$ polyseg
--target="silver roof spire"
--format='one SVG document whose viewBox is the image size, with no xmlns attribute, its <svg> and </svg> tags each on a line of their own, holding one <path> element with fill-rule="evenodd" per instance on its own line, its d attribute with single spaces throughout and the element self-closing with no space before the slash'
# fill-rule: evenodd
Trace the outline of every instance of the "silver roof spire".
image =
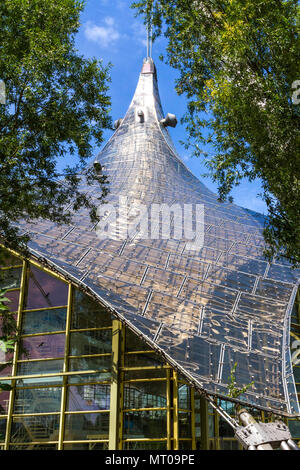
<svg viewBox="0 0 300 470">
<path fill-rule="evenodd" d="M 152 17 L 151 17 L 148 22 L 147 25 L 147 59 L 150 58 L 152 58 L 152 53 L 153 35 L 153 30 L 152 21 Z"/>
<path fill-rule="evenodd" d="M 125 116 L 116 122 L 116 130 L 96 159 L 98 169 L 108 176 L 110 191 L 106 199 L 104 222 L 113 221 L 114 211 L 120 215 L 114 231 L 108 232 L 106 237 L 100 238 L 91 223 L 88 209 L 83 209 L 73 217 L 73 227 L 58 227 L 53 223 L 41 220 L 36 224 L 22 226 L 33 235 L 30 244 L 30 252 L 97 297 L 99 302 L 113 309 L 114 313 L 198 388 L 212 395 L 226 397 L 228 393 L 228 378 L 235 363 L 237 387 L 242 387 L 254 381 L 254 386 L 239 398 L 240 402 L 280 413 L 300 413 L 289 347 L 289 329 L 291 312 L 300 278 L 299 272 L 280 262 L 269 264 L 263 256 L 264 242 L 262 234 L 264 223 L 263 216 L 233 204 L 219 202 L 218 197 L 193 175 L 176 153 L 167 127 L 176 123 L 174 117 L 168 114 L 164 117 L 159 96 L 156 69 L 150 56 L 144 62 L 135 93 Z M 167 223 L 158 217 L 153 236 L 147 233 L 148 225 L 144 225 L 139 234 L 131 230 L 124 239 L 120 234 L 133 221 L 138 221 L 141 204 L 147 209 L 159 205 L 169 209 L 169 225 L 175 218 L 174 206 L 182 210 L 195 204 L 204 206 L 204 247 L 191 251 L 189 242 L 182 237 L 169 236 L 165 238 L 160 233 Z M 87 186 L 82 177 L 82 191 L 98 197 L 99 186 Z M 190 223 L 197 222 L 194 211 L 189 218 Z M 149 34 L 148 55 L 151 54 L 151 34 Z M 152 229 L 152 218 L 148 224 Z"/>
</svg>

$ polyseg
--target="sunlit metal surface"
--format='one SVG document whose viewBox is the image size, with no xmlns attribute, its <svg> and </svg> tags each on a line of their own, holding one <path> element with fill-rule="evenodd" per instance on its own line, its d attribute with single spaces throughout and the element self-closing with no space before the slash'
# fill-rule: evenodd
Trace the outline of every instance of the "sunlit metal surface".
<svg viewBox="0 0 300 470">
<path fill-rule="evenodd" d="M 300 413 L 292 370 L 289 343 L 290 312 L 293 304 L 300 275 L 286 264 L 268 264 L 263 255 L 264 240 L 262 236 L 263 216 L 233 204 L 217 202 L 217 196 L 207 189 L 187 168 L 176 153 L 167 129 L 160 122 L 164 117 L 158 91 L 155 67 L 150 58 L 143 67 L 135 94 L 127 113 L 111 138 L 97 157 L 110 182 L 110 193 L 106 201 L 117 205 L 120 196 L 128 198 L 131 220 L 136 216 L 135 209 L 140 201 L 148 207 L 152 204 L 204 204 L 204 247 L 197 251 L 189 251 L 187 240 L 164 239 L 156 240 L 137 237 L 134 233 L 126 240 L 99 239 L 86 210 L 75 214 L 72 226 L 59 227 L 45 221 L 22 227 L 32 235 L 31 250 L 41 258 L 53 263 L 101 298 L 116 311 L 118 315 L 159 349 L 164 357 L 176 366 L 197 386 L 214 395 L 225 396 L 228 392 L 228 379 L 233 366 L 237 362 L 236 375 L 237 387 L 241 387 L 253 381 L 255 385 L 239 398 L 242 402 L 284 413 Z M 83 177 L 81 189 L 97 198 L 98 187 L 86 185 Z"/>
</svg>

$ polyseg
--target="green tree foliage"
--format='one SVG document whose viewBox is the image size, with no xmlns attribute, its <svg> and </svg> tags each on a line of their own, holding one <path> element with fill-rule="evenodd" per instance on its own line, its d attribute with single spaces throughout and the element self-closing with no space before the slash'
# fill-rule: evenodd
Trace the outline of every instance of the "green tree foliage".
<svg viewBox="0 0 300 470">
<path fill-rule="evenodd" d="M 241 388 L 237 388 L 236 385 L 236 378 L 235 373 L 236 375 L 237 361 L 232 368 L 230 372 L 230 376 L 228 378 L 228 396 L 232 398 L 237 398 L 241 395 L 243 394 L 250 388 L 254 385 L 253 381 L 250 383 Z"/>
<path fill-rule="evenodd" d="M 6 296 L 7 288 L 0 288 L 0 321 L 1 325 L 0 342 L 0 357 L 8 352 L 13 350 L 17 341 L 17 327 L 16 322 L 13 315 L 11 314 L 8 306 L 9 300 Z M 4 383 L 0 383 L 0 390 L 9 390 L 11 389 L 10 385 Z M 0 362 L 0 372 L 6 368 L 8 364 L 6 361 L 2 365 Z"/>
<path fill-rule="evenodd" d="M 90 209 L 91 217 L 95 217 L 96 209 L 93 201 L 79 191 L 79 181 L 78 174 L 87 158 L 91 158 L 93 146 L 102 142 L 103 129 L 111 126 L 108 114 L 110 101 L 107 95 L 109 78 L 108 69 L 95 59 L 87 59 L 79 55 L 75 47 L 75 35 L 78 30 L 80 13 L 83 9 L 83 2 L 78 0 L 2 0 L 0 4 L 0 78 L 5 83 L 6 95 L 6 104 L 0 104 L 0 233 L 11 245 L 26 239 L 19 236 L 13 224 L 21 219 L 28 221 L 38 218 L 44 218 L 59 223 L 69 223 L 71 211 L 84 206 Z M 88 182 L 97 180 L 99 184 L 99 201 L 106 195 L 106 182 L 104 177 L 98 176 L 90 169 L 87 175 Z M 63 182 L 56 163 L 65 157 L 75 163 L 67 164 Z M 69 203 L 69 210 L 64 209 Z"/>
<path fill-rule="evenodd" d="M 152 10 L 155 35 L 164 33 L 168 41 L 166 61 L 181 72 L 176 86 L 179 94 L 185 93 L 188 98 L 188 111 L 184 119 L 189 133 L 188 146 L 192 147 L 196 155 L 204 159 L 214 179 L 219 185 L 219 195 L 221 200 L 228 198 L 232 188 L 245 177 L 252 181 L 257 177 L 261 178 L 263 189 L 262 197 L 266 201 L 269 213 L 264 235 L 269 247 L 267 254 L 272 256 L 282 250 L 285 256 L 296 265 L 300 261 L 300 105 L 292 97 L 297 97 L 296 81 L 300 79 L 300 8 L 298 0 L 142 0 L 131 5 L 148 20 Z M 204 154 L 205 144 L 210 144 L 214 155 Z"/>
</svg>

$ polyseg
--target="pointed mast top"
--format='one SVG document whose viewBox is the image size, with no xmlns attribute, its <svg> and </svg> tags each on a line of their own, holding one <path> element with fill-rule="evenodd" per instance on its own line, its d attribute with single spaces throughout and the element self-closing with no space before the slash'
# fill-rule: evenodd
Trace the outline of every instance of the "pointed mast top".
<svg viewBox="0 0 300 470">
<path fill-rule="evenodd" d="M 152 10 L 148 19 L 147 26 L 147 59 L 150 58 L 152 58 L 152 50 L 153 38 L 152 17 Z"/>
</svg>

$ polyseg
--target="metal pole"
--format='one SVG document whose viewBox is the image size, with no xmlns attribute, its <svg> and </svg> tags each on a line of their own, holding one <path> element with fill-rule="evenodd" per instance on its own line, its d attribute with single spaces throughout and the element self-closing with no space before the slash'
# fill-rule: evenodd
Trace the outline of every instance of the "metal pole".
<svg viewBox="0 0 300 470">
<path fill-rule="evenodd" d="M 65 349 L 64 357 L 64 361 L 63 372 L 67 373 L 69 369 L 68 361 L 70 341 L 70 331 L 72 308 L 72 302 L 73 288 L 71 283 L 69 283 L 68 292 L 68 303 L 66 321 Z M 67 396 L 67 387 L 68 379 L 67 375 L 63 375 L 63 382 L 61 399 L 60 420 L 59 429 L 58 446 L 58 450 L 63 450 L 64 431 L 65 425 L 65 416 Z"/>
<path fill-rule="evenodd" d="M 286 441 L 282 441 L 280 445 L 280 448 L 283 450 L 291 450 L 291 449 L 287 443 Z"/>
<path fill-rule="evenodd" d="M 121 322 L 118 320 L 113 320 L 112 337 L 112 374 L 111 383 L 110 406 L 109 431 L 109 450 L 118 450 L 118 441 L 119 443 L 118 435 L 119 413 L 119 372 L 120 340 Z"/>
<path fill-rule="evenodd" d="M 117 449 L 122 451 L 123 447 L 123 441 L 124 419 L 124 415 L 123 411 L 124 407 L 124 391 L 125 385 L 124 383 L 125 373 L 123 369 L 125 364 L 125 327 L 121 323 L 120 328 L 120 352 L 119 373 L 120 371 L 119 378 L 120 376 L 119 383 L 120 390 L 119 413 L 119 432 L 118 445 Z"/>
<path fill-rule="evenodd" d="M 171 427 L 172 423 L 171 418 L 171 407 L 172 409 L 171 402 L 171 377 L 170 379 L 171 374 L 171 370 L 167 368 L 166 375 L 167 379 L 166 383 L 166 387 L 167 407 L 167 450 L 171 450 Z"/>
<path fill-rule="evenodd" d="M 19 358 L 19 347 L 21 331 L 22 321 L 22 314 L 24 306 L 24 300 L 27 287 L 27 278 L 28 262 L 25 260 L 23 260 L 22 274 L 21 279 L 19 299 L 17 321 L 16 330 L 18 337 L 18 339 L 15 345 L 13 357 L 12 374 L 14 378 L 17 374 L 17 362 Z M 11 383 L 12 390 L 10 392 L 10 396 L 8 408 L 8 416 L 7 420 L 5 441 L 4 450 L 8 450 L 9 448 L 10 435 L 12 426 L 12 419 L 13 412 L 16 389 L 16 378 Z"/>
<path fill-rule="evenodd" d="M 178 375 L 177 371 L 173 371 L 173 428 L 174 446 L 174 450 L 179 450 L 179 423 L 178 402 Z"/>
<path fill-rule="evenodd" d="M 291 439 L 290 438 L 287 442 L 287 443 L 291 448 L 293 450 L 298 450 L 298 451 L 300 450 L 296 443 Z"/>
<path fill-rule="evenodd" d="M 150 31 L 150 46 L 149 50 L 150 48 L 149 54 L 150 52 L 150 58 L 152 58 L 152 45 L 153 43 L 152 38 L 153 32 L 152 21 L 152 17 L 151 15 Z"/>
<path fill-rule="evenodd" d="M 191 393 L 191 419 L 192 437 L 192 450 L 196 450 L 196 438 L 195 429 L 196 431 L 195 422 L 195 392 L 194 388 L 192 388 L 190 389 Z"/>
<path fill-rule="evenodd" d="M 147 25 L 147 60 L 149 57 L 149 22 Z"/>
</svg>

